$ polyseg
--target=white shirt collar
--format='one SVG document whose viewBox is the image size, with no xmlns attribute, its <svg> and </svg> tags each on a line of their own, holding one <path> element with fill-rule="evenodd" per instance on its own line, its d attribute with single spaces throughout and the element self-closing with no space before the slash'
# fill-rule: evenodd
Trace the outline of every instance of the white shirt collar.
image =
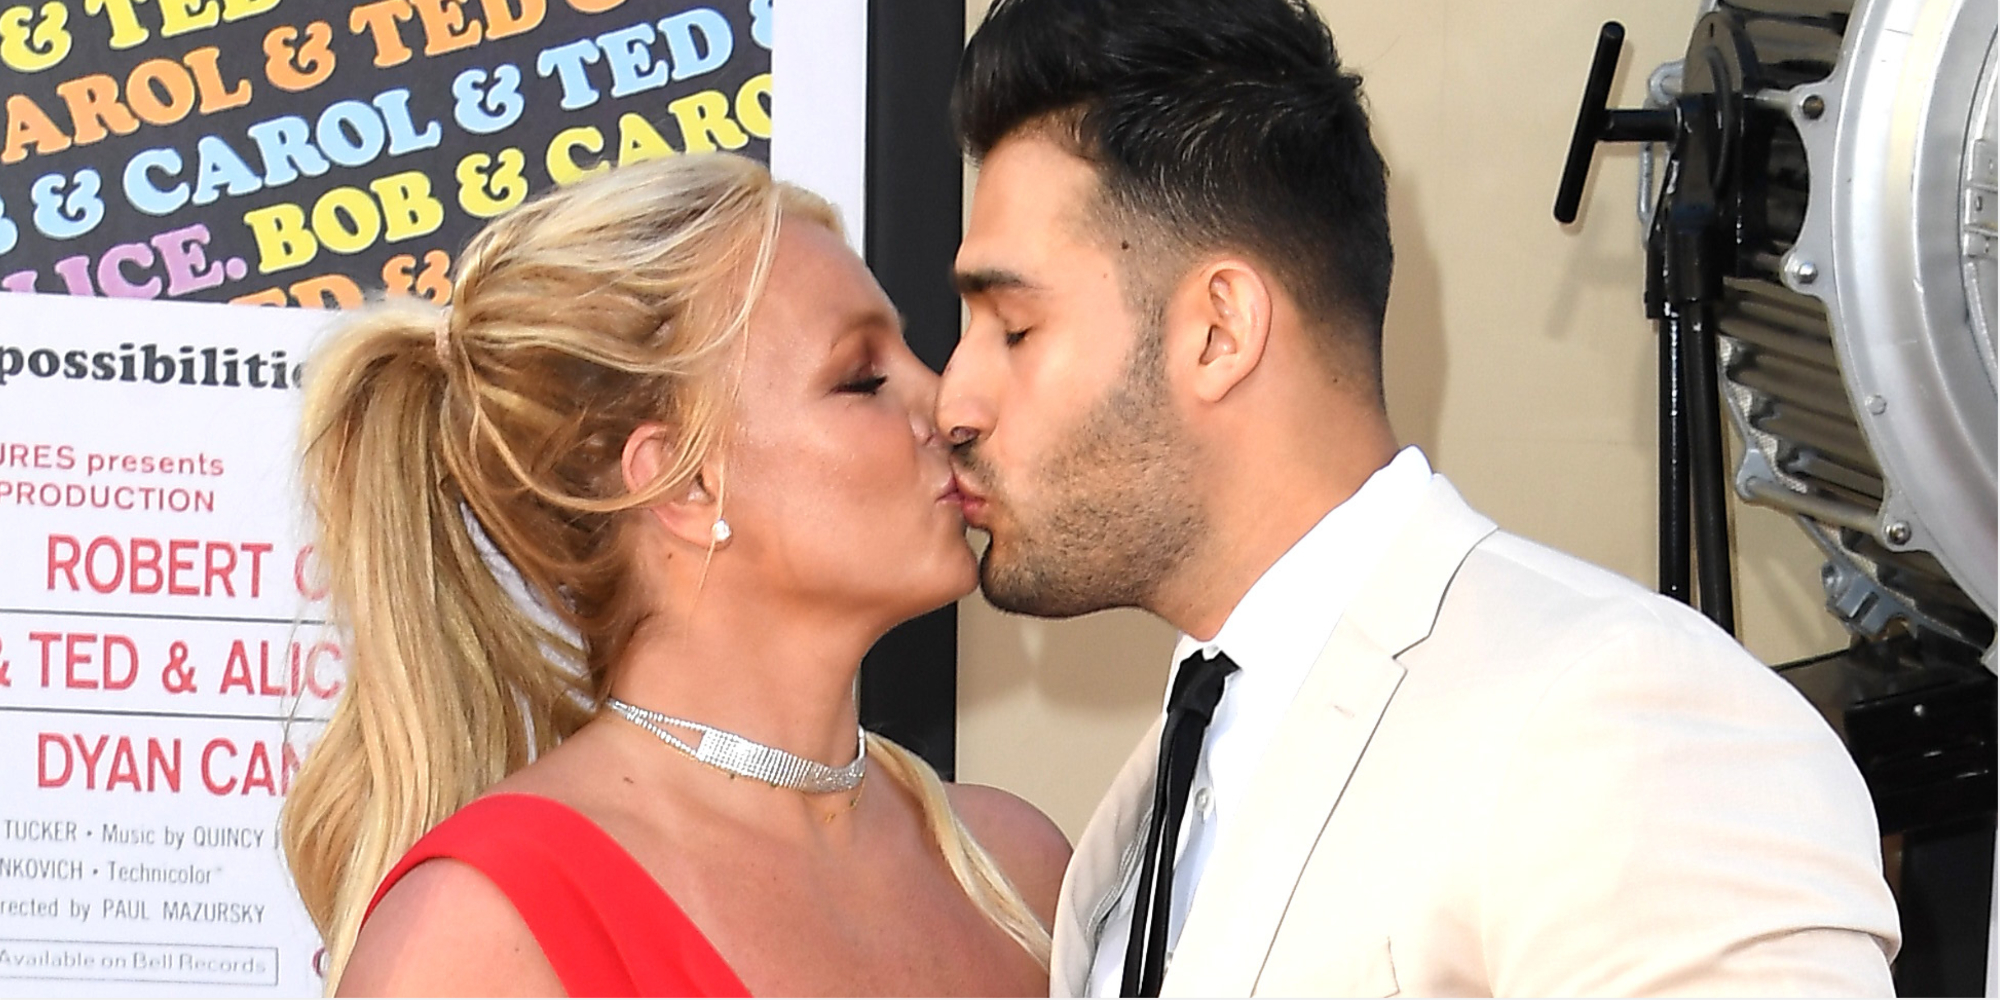
<svg viewBox="0 0 2000 1000">
<path fill-rule="evenodd" d="M 1195 651 L 1225 651 L 1240 669 L 1231 679 L 1206 737 L 1202 762 L 1214 780 L 1218 808 L 1226 812 L 1246 791 L 1268 742 L 1346 609 L 1373 571 L 1430 481 L 1433 472 L 1420 449 L 1410 445 L 1370 477 L 1354 495 L 1330 511 L 1261 575 L 1232 611 L 1212 641 L 1203 643 L 1183 633 L 1175 651 L 1176 666 Z"/>
<path fill-rule="evenodd" d="M 1297 672 L 1302 680 L 1362 581 L 1370 575 L 1411 507 L 1431 479 L 1432 470 L 1419 447 L 1407 446 L 1373 475 L 1349 499 L 1332 509 L 1260 576 L 1228 616 L 1214 639 L 1205 643 L 1183 632 L 1173 653 L 1175 666 L 1198 650 L 1212 655 L 1218 649 L 1226 651 L 1245 673 L 1264 670 Z"/>
</svg>

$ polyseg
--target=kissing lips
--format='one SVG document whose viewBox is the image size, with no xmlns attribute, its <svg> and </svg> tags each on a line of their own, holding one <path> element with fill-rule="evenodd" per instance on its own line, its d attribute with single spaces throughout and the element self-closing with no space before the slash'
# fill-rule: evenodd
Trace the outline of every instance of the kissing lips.
<svg viewBox="0 0 2000 1000">
<path fill-rule="evenodd" d="M 955 496 L 968 525 L 981 530 L 985 529 L 984 515 L 988 504 L 987 498 L 976 489 L 961 475 L 955 475 L 951 489 L 947 496 Z"/>
</svg>

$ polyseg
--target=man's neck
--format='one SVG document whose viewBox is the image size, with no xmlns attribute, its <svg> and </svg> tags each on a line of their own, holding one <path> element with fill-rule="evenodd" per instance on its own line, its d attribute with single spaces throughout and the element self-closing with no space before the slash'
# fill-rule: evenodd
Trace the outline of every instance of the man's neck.
<svg viewBox="0 0 2000 1000">
<path fill-rule="evenodd" d="M 1294 439 L 1288 448 L 1267 440 L 1230 450 L 1207 479 L 1208 532 L 1200 547 L 1156 594 L 1147 609 L 1200 641 L 1211 641 L 1257 580 L 1332 510 L 1352 497 L 1370 478 L 1393 459 L 1398 448 L 1385 421 L 1378 421 L 1339 443 Z"/>
</svg>

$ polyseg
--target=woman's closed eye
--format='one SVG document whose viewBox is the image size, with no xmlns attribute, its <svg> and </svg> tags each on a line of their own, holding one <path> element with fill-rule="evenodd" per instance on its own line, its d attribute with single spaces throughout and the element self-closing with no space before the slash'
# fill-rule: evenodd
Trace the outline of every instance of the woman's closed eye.
<svg viewBox="0 0 2000 1000">
<path fill-rule="evenodd" d="M 838 392 L 872 395 L 878 392 L 887 381 L 887 375 L 872 375 L 858 378 L 842 383 L 838 388 Z"/>
</svg>

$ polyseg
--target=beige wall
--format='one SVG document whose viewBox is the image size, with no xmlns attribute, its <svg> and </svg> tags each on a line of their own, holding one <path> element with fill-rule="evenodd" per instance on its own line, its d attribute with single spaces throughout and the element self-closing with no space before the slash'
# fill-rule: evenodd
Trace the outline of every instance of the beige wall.
<svg viewBox="0 0 2000 1000">
<path fill-rule="evenodd" d="M 1398 260 L 1384 348 L 1391 413 L 1402 440 L 1420 445 L 1474 505 L 1508 528 L 1653 585 L 1656 570 L 1654 336 L 1640 303 L 1643 260 L 1633 208 L 1637 158 L 1631 148 L 1601 150 L 1579 226 L 1559 227 L 1549 212 L 1598 24 L 1622 19 L 1629 43 L 1613 98 L 1622 107 L 1640 103 L 1649 70 L 1683 51 L 1697 8 L 1696 0 L 1546 0 L 1526 7 L 1497 0 L 1405 0 L 1377 3 L 1319 1 L 1347 65 L 1363 74 L 1379 143 L 1391 170 L 1391 215 Z M 959 763 L 960 779 L 1003 786 L 1038 804 L 1074 838 L 1134 741 L 1157 711 L 1174 638 L 1171 629 L 1137 612 L 1113 612 L 1069 622 L 1039 622 L 1002 615 L 974 596 L 960 606 Z M 1736 507 L 1738 616 L 1746 646 L 1769 663 L 1842 646 L 1840 629 L 1821 609 L 1817 556 L 1802 534 L 1776 513 Z M 968 26 L 977 25 L 986 0 L 968 0 Z"/>
</svg>

